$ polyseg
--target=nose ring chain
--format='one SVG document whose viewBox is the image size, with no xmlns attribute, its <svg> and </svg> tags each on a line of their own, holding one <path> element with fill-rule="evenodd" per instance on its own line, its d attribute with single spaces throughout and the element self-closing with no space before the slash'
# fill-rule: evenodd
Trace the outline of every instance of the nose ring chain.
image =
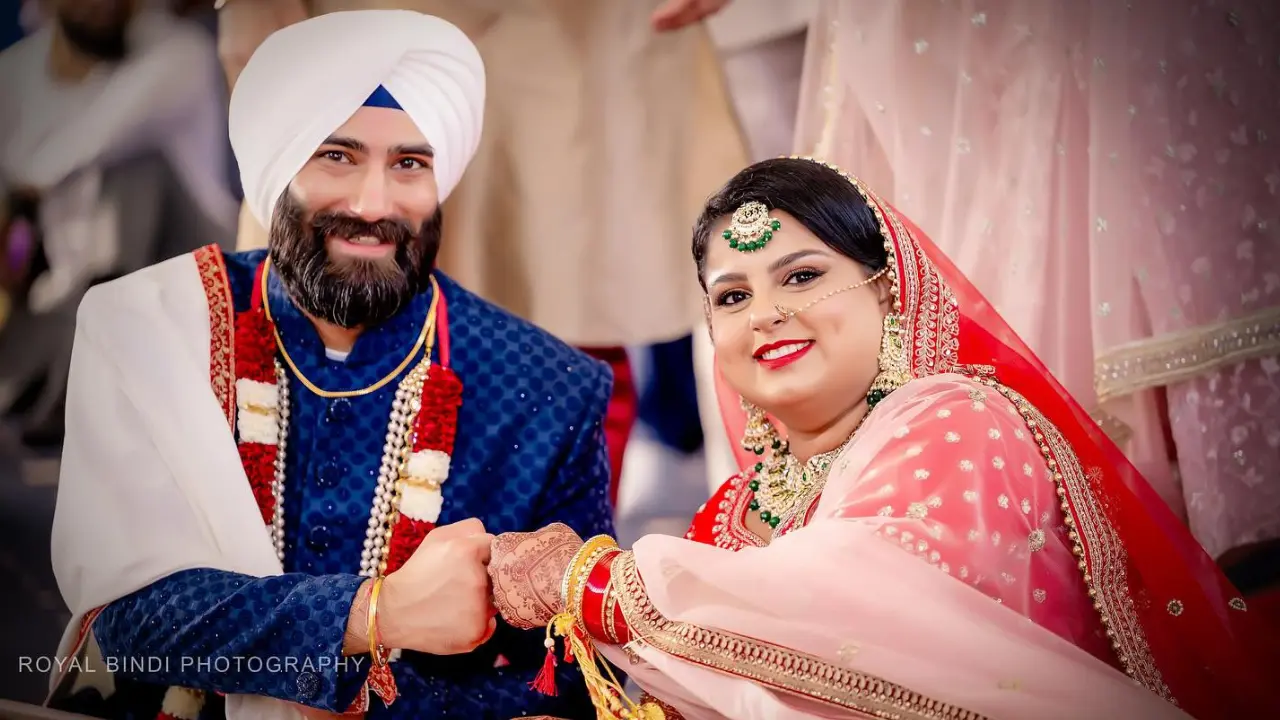
<svg viewBox="0 0 1280 720">
<path fill-rule="evenodd" d="M 831 291 L 811 301 L 798 309 L 791 309 L 779 304 L 774 304 L 774 310 L 782 319 L 784 323 L 800 313 L 809 309 L 819 303 L 839 294 L 863 287 L 875 281 L 887 273 L 889 268 L 886 266 L 865 279 L 856 283 Z"/>
</svg>

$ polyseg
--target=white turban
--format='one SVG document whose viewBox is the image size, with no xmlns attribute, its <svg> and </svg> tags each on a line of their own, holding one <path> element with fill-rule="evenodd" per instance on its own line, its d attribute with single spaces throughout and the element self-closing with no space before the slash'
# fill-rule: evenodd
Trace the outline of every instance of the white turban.
<svg viewBox="0 0 1280 720">
<path fill-rule="evenodd" d="M 230 102 L 229 133 L 240 171 L 247 206 L 266 229 L 279 198 L 321 144 L 381 86 L 411 118 L 434 149 L 434 171 L 441 203 L 453 191 L 476 151 L 482 131 L 486 73 L 478 50 L 459 28 L 439 18 L 407 10 L 366 10 L 324 14 L 282 29 L 269 36 L 250 58 L 236 83 Z"/>
</svg>

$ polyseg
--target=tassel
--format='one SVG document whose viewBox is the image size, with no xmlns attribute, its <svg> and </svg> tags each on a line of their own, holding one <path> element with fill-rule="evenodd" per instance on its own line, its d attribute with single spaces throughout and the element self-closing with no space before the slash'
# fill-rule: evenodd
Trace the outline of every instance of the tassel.
<svg viewBox="0 0 1280 720">
<path fill-rule="evenodd" d="M 557 663 L 555 652 L 555 643 L 548 630 L 548 636 L 544 643 L 548 649 L 544 662 L 540 671 L 533 681 L 529 683 L 529 687 L 541 694 L 554 697 L 558 694 L 556 684 L 555 671 Z"/>
<path fill-rule="evenodd" d="M 578 627 L 572 614 L 564 613 L 553 618 L 548 624 L 546 641 L 547 655 L 540 673 L 529 686 L 546 695 L 556 695 L 555 670 L 557 662 L 554 636 L 564 637 L 566 662 L 571 662 L 576 658 L 599 718 L 634 718 L 638 720 L 665 720 L 665 714 L 661 708 L 651 703 L 637 705 L 625 696 L 622 685 L 607 662 L 603 663 L 603 671 L 597 662 L 593 644 L 588 636 Z"/>
</svg>

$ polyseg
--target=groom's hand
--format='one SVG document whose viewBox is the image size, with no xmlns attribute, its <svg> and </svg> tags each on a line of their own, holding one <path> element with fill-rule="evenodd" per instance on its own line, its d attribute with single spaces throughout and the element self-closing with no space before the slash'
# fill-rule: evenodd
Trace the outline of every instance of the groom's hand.
<svg viewBox="0 0 1280 720">
<path fill-rule="evenodd" d="M 433 529 L 404 565 L 385 579 L 379 601 L 377 619 L 382 642 L 386 647 L 407 649 L 438 655 L 460 654 L 473 650 L 491 637 L 496 627 L 496 611 L 492 604 L 487 566 L 493 536 L 487 533 L 479 520 L 472 519 Z"/>
</svg>

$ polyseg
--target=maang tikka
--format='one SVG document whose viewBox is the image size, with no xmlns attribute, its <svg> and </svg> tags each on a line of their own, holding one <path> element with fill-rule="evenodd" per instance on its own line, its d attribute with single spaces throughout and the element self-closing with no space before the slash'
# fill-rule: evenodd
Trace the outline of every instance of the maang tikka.
<svg viewBox="0 0 1280 720">
<path fill-rule="evenodd" d="M 768 209 L 763 203 L 756 201 L 749 201 L 740 206 L 732 215 L 730 227 L 722 232 L 722 237 L 729 241 L 729 246 L 742 252 L 752 252 L 762 249 L 773 238 L 773 233 L 781 228 L 781 222 L 769 216 Z"/>
</svg>

